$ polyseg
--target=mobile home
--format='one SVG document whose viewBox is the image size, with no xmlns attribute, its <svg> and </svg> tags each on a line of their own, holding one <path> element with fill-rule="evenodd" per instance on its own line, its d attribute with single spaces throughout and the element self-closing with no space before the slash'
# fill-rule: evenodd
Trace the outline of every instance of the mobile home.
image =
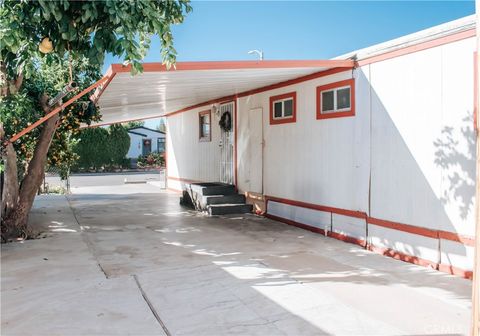
<svg viewBox="0 0 480 336">
<path fill-rule="evenodd" d="M 169 71 L 160 64 L 145 64 L 145 74 L 131 78 L 128 69 L 115 64 L 109 71 L 109 84 L 103 88 L 99 99 L 105 122 L 118 121 L 119 110 L 123 118 L 138 119 L 157 116 L 167 116 L 166 152 L 169 189 L 181 190 L 191 182 L 221 182 L 232 184 L 253 203 L 258 211 L 271 218 L 356 244 L 379 253 L 468 278 L 472 275 L 474 247 L 475 152 L 474 99 L 478 90 L 474 73 L 476 44 L 475 17 L 471 16 L 329 60 L 317 61 L 193 62 L 178 63 L 176 71 Z M 142 82 L 142 95 L 136 96 L 136 83 Z"/>
</svg>

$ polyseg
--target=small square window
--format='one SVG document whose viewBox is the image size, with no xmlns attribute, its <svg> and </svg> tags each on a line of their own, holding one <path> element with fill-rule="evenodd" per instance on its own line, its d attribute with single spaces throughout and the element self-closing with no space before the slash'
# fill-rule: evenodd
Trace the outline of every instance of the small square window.
<svg viewBox="0 0 480 336">
<path fill-rule="evenodd" d="M 270 124 L 279 124 L 295 122 L 296 120 L 296 91 L 288 93 L 270 97 Z"/>
<path fill-rule="evenodd" d="M 211 133 L 210 120 L 211 118 L 210 111 L 204 111 L 199 113 L 199 137 L 200 141 L 211 141 Z"/>
<path fill-rule="evenodd" d="M 355 114 L 355 83 L 354 79 L 344 80 L 317 87 L 317 119 L 323 119 L 354 116 Z"/>
</svg>

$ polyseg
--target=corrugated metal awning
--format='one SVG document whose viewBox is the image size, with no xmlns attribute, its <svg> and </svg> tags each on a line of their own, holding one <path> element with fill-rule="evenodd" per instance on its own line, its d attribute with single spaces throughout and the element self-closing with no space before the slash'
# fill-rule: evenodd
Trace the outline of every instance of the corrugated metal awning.
<svg viewBox="0 0 480 336">
<path fill-rule="evenodd" d="M 113 64 L 107 73 L 108 81 L 95 95 L 101 108 L 103 119 L 99 124 L 105 124 L 158 117 L 194 106 L 208 102 L 212 102 L 223 97 L 230 97 L 260 88 L 335 68 L 353 68 L 355 62 L 351 60 L 318 60 L 308 61 L 244 61 L 222 62 L 178 62 L 175 69 L 168 70 L 160 63 L 144 63 L 144 73 L 134 76 L 130 75 L 130 67 L 125 67 L 119 64 Z"/>
</svg>

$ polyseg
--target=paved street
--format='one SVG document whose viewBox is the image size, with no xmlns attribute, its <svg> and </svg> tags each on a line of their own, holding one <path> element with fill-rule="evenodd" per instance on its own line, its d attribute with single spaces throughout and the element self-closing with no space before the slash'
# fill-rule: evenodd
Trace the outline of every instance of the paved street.
<svg viewBox="0 0 480 336">
<path fill-rule="evenodd" d="M 91 173 L 73 174 L 70 178 L 70 184 L 73 193 L 75 189 L 80 187 L 97 186 L 112 186 L 125 184 L 125 181 L 129 182 L 152 181 L 163 181 L 164 176 L 162 172 L 152 170 L 143 172 L 140 171 L 136 172 L 103 173 Z M 64 186 L 64 182 L 57 176 L 47 176 L 45 180 L 49 185 L 51 187 L 60 186 Z"/>
<path fill-rule="evenodd" d="M 253 215 L 209 218 L 178 206 L 178 195 L 148 184 L 124 184 L 104 185 L 106 178 L 102 175 L 88 178 L 77 184 L 68 199 L 61 195 L 40 196 L 31 217 L 32 224 L 47 231 L 47 238 L 2 245 L 1 317 L 2 335 L 292 335 L 437 335 L 467 334 L 470 316 L 470 281 L 377 255 L 363 249 L 307 231 Z"/>
</svg>

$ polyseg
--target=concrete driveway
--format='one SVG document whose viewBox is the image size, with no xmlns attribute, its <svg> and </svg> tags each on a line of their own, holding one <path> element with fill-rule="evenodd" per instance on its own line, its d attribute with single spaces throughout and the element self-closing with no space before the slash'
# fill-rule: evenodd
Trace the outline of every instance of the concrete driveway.
<svg viewBox="0 0 480 336">
<path fill-rule="evenodd" d="M 470 314 L 470 281 L 377 255 L 352 245 L 254 215 L 211 218 L 186 210 L 178 205 L 178 194 L 167 192 L 150 185 L 117 185 L 113 186 L 80 187 L 67 199 L 63 196 L 43 196 L 38 198 L 31 219 L 34 224 L 49 231 L 47 238 L 2 246 L 2 335 L 447 335 L 468 333 Z"/>
</svg>

